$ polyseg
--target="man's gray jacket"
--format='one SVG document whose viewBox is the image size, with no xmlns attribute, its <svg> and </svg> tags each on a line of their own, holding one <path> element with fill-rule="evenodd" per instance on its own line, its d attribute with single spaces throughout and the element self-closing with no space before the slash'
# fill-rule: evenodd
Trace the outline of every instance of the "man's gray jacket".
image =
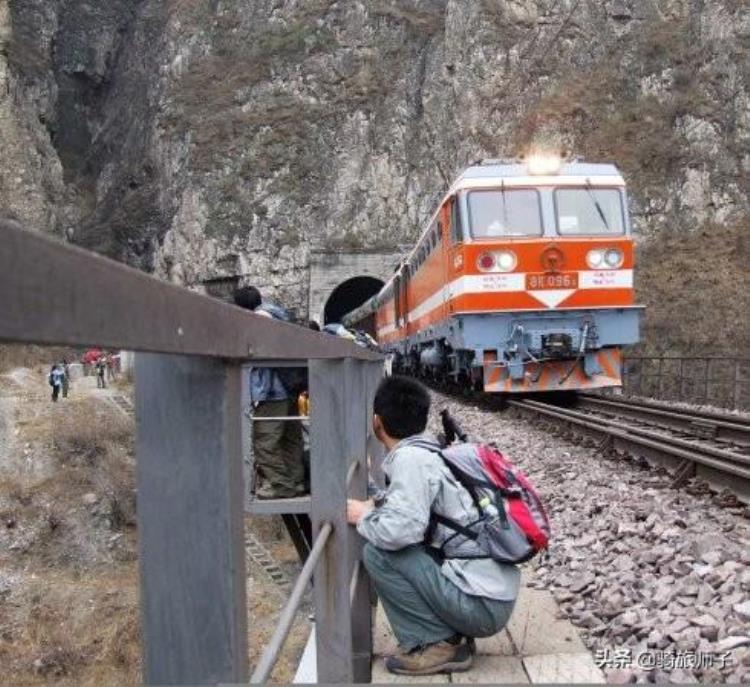
<svg viewBox="0 0 750 687">
<path fill-rule="evenodd" d="M 383 503 L 365 515 L 357 526 L 358 532 L 373 545 L 384 550 L 395 551 L 409 546 L 422 544 L 430 521 L 430 513 L 435 512 L 465 526 L 477 520 L 478 515 L 470 494 L 455 478 L 439 455 L 413 444 L 426 441 L 435 443 L 428 435 L 418 435 L 402 440 L 385 458 L 383 466 L 388 482 Z M 438 548 L 445 544 L 444 553 L 446 557 L 441 567 L 442 573 L 463 591 L 469 594 L 505 601 L 515 600 L 518 593 L 520 573 L 515 565 L 499 563 L 487 557 L 465 558 L 484 554 L 472 540 L 438 524 L 431 541 L 432 546 Z"/>
</svg>

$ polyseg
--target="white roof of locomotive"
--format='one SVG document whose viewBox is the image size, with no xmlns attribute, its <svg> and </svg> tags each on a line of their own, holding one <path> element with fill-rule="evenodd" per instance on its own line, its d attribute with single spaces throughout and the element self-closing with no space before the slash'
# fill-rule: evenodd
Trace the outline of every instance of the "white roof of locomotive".
<svg viewBox="0 0 750 687">
<path fill-rule="evenodd" d="M 525 164 L 518 162 L 510 163 L 485 163 L 469 167 L 463 171 L 452 185 L 449 195 L 463 189 L 509 186 L 543 186 L 588 185 L 599 186 L 603 185 L 624 186 L 625 182 L 618 169 L 613 164 L 604 164 L 573 162 L 563 163 L 557 174 L 537 175 L 530 174 Z"/>
</svg>

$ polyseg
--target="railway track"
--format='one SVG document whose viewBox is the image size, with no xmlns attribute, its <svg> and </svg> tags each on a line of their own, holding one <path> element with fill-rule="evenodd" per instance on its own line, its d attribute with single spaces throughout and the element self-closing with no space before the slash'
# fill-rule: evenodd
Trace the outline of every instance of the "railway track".
<svg viewBox="0 0 750 687">
<path fill-rule="evenodd" d="M 573 427 L 602 441 L 602 445 L 640 456 L 674 470 L 674 486 L 680 486 L 693 477 L 701 478 L 716 490 L 730 489 L 742 502 L 750 503 L 750 422 L 730 416 L 671 408 L 656 404 L 605 399 L 600 397 L 582 396 L 574 409 L 528 399 L 508 401 L 508 405 L 526 414 L 531 414 Z"/>
<path fill-rule="evenodd" d="M 583 410 L 589 410 L 612 416 L 640 420 L 649 423 L 684 432 L 688 435 L 699 436 L 725 443 L 729 446 L 738 445 L 750 447 L 750 420 L 743 417 L 727 413 L 711 412 L 680 408 L 652 401 L 584 394 L 578 397 L 576 408 Z"/>
</svg>

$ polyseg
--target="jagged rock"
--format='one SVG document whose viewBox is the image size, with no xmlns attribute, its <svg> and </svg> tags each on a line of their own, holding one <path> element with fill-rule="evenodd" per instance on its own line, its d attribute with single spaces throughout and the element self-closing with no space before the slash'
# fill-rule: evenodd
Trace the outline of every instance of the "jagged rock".
<svg viewBox="0 0 750 687">
<path fill-rule="evenodd" d="M 648 647 L 657 648 L 661 648 L 660 644 L 661 645 L 665 638 L 662 632 L 658 630 L 654 629 L 649 634 L 647 637 L 647 643 Z"/>
<path fill-rule="evenodd" d="M 700 629 L 693 627 L 689 627 L 681 632 L 676 636 L 671 636 L 677 648 L 684 651 L 693 650 L 701 638 Z"/>
<path fill-rule="evenodd" d="M 705 626 L 700 628 L 700 636 L 705 639 L 711 641 L 716 641 L 718 638 L 720 629 L 718 624 L 713 626 Z"/>
<path fill-rule="evenodd" d="M 690 627 L 689 621 L 683 618 L 677 618 L 667 629 L 667 634 L 670 638 L 674 640 L 685 630 Z"/>
<path fill-rule="evenodd" d="M 595 582 L 596 579 L 594 575 L 590 573 L 586 573 L 574 579 L 570 586 L 570 591 L 574 593 L 574 594 L 582 592 L 586 587 Z"/>
<path fill-rule="evenodd" d="M 718 626 L 717 620 L 712 616 L 708 614 L 703 614 L 696 617 L 689 618 L 690 623 L 699 627 Z"/>
<path fill-rule="evenodd" d="M 627 669 L 613 669 L 607 671 L 607 684 L 626 684 L 636 682 L 637 676 L 633 670 Z"/>
<path fill-rule="evenodd" d="M 83 503 L 88 506 L 92 506 L 98 503 L 99 497 L 94 493 L 90 492 L 83 495 L 82 500 Z"/>
<path fill-rule="evenodd" d="M 728 636 L 716 643 L 716 651 L 729 651 L 744 646 L 750 646 L 750 636 L 737 635 L 735 636 Z"/>
<path fill-rule="evenodd" d="M 699 628 L 700 636 L 710 641 L 714 641 L 718 638 L 719 630 L 719 621 L 712 614 L 703 614 L 696 617 L 689 617 L 689 622 Z"/>
<path fill-rule="evenodd" d="M 722 552 L 718 550 L 713 550 L 705 552 L 701 556 L 701 560 L 705 563 L 713 566 L 717 566 L 723 562 L 724 558 Z"/>
<path fill-rule="evenodd" d="M 733 604 L 732 609 L 739 619 L 746 622 L 750 622 L 750 601 L 746 601 L 742 603 Z"/>
<path fill-rule="evenodd" d="M 696 605 L 705 605 L 715 596 L 715 592 L 711 586 L 707 584 L 702 584 L 699 589 L 696 600 Z"/>
<path fill-rule="evenodd" d="M 696 682 L 695 677 L 692 672 L 681 668 L 677 668 L 670 673 L 669 678 L 669 683 L 686 684 L 692 684 Z"/>
</svg>

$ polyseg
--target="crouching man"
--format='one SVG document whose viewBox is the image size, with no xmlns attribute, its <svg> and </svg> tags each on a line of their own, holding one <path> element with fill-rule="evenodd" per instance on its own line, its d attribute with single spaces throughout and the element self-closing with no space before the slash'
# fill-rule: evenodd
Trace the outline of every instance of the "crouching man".
<svg viewBox="0 0 750 687">
<path fill-rule="evenodd" d="M 430 399 L 426 389 L 416 381 L 398 376 L 384 379 L 375 395 L 373 425 L 376 436 L 389 452 L 383 464 L 387 488 L 383 495 L 373 501 L 348 500 L 347 519 L 368 542 L 364 548 L 363 559 L 399 644 L 399 651 L 385 661 L 387 670 L 402 675 L 422 675 L 467 670 L 471 667 L 474 645 L 473 638 L 490 636 L 501 630 L 509 620 L 518 592 L 520 574 L 516 566 L 495 562 L 471 539 L 437 523 L 432 515 L 443 516 L 464 525 L 472 523 L 478 516 L 470 494 L 456 479 L 438 454 L 414 444 L 435 441 L 424 434 L 428 418 Z"/>
</svg>

